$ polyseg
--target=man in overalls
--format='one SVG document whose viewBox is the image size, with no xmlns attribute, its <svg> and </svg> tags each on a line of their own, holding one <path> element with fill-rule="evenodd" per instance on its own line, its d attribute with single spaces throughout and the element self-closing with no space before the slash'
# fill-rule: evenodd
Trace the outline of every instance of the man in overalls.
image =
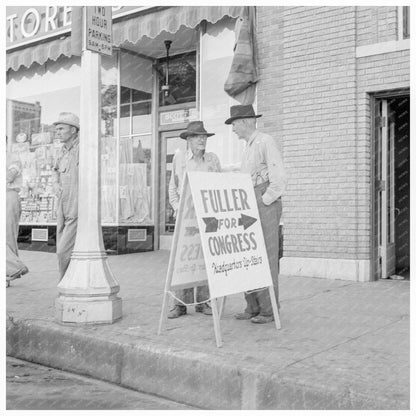
<svg viewBox="0 0 416 416">
<path fill-rule="evenodd" d="M 241 173 L 250 173 L 253 184 L 263 233 L 278 307 L 279 307 L 278 292 L 279 246 L 279 226 L 282 209 L 281 196 L 285 188 L 286 176 L 281 154 L 274 139 L 269 135 L 256 130 L 256 119 L 262 115 L 256 115 L 252 105 L 235 105 L 230 108 L 230 117 L 224 123 L 232 124 L 234 133 L 241 139 L 246 141 L 247 145 L 242 156 Z M 247 304 L 245 311 L 236 315 L 235 319 L 249 319 L 254 323 L 263 324 L 274 320 L 272 307 L 268 289 L 244 293 Z"/>
<path fill-rule="evenodd" d="M 57 230 L 56 234 L 57 250 L 57 254 L 59 266 L 59 281 L 61 281 L 69 265 L 75 242 L 77 228 L 78 210 L 78 175 L 79 153 L 79 118 L 72 113 L 65 112 L 60 114 L 58 120 L 54 123 L 56 131 L 56 137 L 63 145 L 54 167 L 54 187 L 57 197 Z"/>
</svg>

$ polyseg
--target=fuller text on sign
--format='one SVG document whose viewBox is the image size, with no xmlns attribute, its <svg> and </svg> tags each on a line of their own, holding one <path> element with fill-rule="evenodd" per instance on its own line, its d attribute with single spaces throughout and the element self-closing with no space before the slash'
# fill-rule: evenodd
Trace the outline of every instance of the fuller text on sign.
<svg viewBox="0 0 416 416">
<path fill-rule="evenodd" d="M 254 191 L 249 174 L 223 173 L 189 172 L 188 176 L 193 198 L 204 256 L 210 291 L 210 296 L 215 298 L 273 285 Z"/>
</svg>

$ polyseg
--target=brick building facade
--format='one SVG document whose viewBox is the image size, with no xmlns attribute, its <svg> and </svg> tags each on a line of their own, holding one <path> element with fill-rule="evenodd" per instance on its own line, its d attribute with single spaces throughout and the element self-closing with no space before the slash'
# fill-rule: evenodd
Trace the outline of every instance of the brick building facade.
<svg viewBox="0 0 416 416">
<path fill-rule="evenodd" d="M 276 137 L 281 145 L 288 174 L 288 184 L 283 200 L 284 249 L 281 264 L 281 274 L 335 278 L 360 281 L 372 280 L 382 277 L 382 267 L 395 260 L 383 259 L 382 222 L 381 202 L 382 194 L 376 187 L 378 163 L 375 144 L 377 133 L 375 106 L 385 97 L 387 107 L 401 96 L 405 101 L 404 115 L 399 122 L 409 125 L 410 52 L 406 14 L 402 7 L 257 7 L 257 35 L 260 78 L 257 97 L 260 128 Z M 410 256 L 406 238 L 402 251 L 394 256 Z M 408 174 L 396 187 L 408 186 Z M 389 121 L 394 112 L 387 114 Z M 400 150 L 408 153 L 408 147 Z"/>
</svg>

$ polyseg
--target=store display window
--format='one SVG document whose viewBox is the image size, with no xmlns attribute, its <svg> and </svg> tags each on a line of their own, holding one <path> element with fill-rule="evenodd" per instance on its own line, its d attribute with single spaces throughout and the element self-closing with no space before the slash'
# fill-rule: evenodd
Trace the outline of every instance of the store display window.
<svg viewBox="0 0 416 416">
<path fill-rule="evenodd" d="M 101 86 L 101 224 L 110 225 L 128 224 L 141 225 L 153 225 L 151 194 L 152 186 L 152 118 L 152 63 L 131 53 L 117 51 L 110 57 L 102 57 Z M 8 148 L 23 164 L 23 184 L 21 192 L 22 208 L 21 224 L 56 224 L 56 199 L 52 189 L 52 170 L 62 144 L 55 138 L 54 123 L 60 112 L 80 113 L 80 93 L 81 63 L 78 57 L 61 58 L 56 61 L 7 72 L 7 124 Z"/>
<path fill-rule="evenodd" d="M 103 224 L 117 224 L 117 168 L 118 164 L 117 157 L 117 137 L 118 133 L 117 122 L 117 102 L 118 80 L 118 52 L 116 52 L 110 57 L 102 57 L 101 62 L 101 130 L 102 137 L 101 146 L 101 220 Z"/>
<path fill-rule="evenodd" d="M 119 211 L 118 218 L 120 224 L 128 224 L 153 225 L 152 203 L 151 199 L 152 183 L 152 96 L 153 81 L 152 70 L 152 61 L 126 51 L 121 51 L 120 94 L 120 114 L 119 171 Z"/>
<path fill-rule="evenodd" d="M 21 224 L 48 224 L 56 222 L 56 201 L 52 186 L 52 170 L 62 143 L 55 139 L 55 129 L 53 124 L 60 112 L 69 111 L 79 114 L 80 96 L 79 80 L 80 76 L 80 58 L 66 58 L 56 62 L 49 62 L 43 65 L 34 65 L 28 69 L 21 68 L 18 72 L 9 71 L 7 82 L 7 123 L 8 151 L 21 161 L 22 167 L 22 185 L 20 194 L 22 207 Z"/>
</svg>

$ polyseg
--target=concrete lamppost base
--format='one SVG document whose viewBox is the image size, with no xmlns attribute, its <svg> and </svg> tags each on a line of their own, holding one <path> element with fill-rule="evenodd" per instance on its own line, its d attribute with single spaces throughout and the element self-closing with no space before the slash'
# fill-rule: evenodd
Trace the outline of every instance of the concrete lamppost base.
<svg viewBox="0 0 416 416">
<path fill-rule="evenodd" d="M 110 324 L 121 319 L 122 315 L 122 299 L 116 296 L 106 298 L 98 297 L 100 298 L 90 297 L 82 300 L 82 301 L 63 299 L 60 297 L 56 299 L 55 304 L 57 319 L 61 324 Z"/>
<path fill-rule="evenodd" d="M 59 296 L 55 301 L 56 319 L 61 323 L 72 323 L 99 324 L 112 323 L 118 320 L 122 317 L 122 299 L 116 296 L 120 288 L 111 271 L 107 263 L 107 259 L 105 253 L 99 252 L 75 252 L 74 250 L 67 272 L 58 286 Z"/>
</svg>

